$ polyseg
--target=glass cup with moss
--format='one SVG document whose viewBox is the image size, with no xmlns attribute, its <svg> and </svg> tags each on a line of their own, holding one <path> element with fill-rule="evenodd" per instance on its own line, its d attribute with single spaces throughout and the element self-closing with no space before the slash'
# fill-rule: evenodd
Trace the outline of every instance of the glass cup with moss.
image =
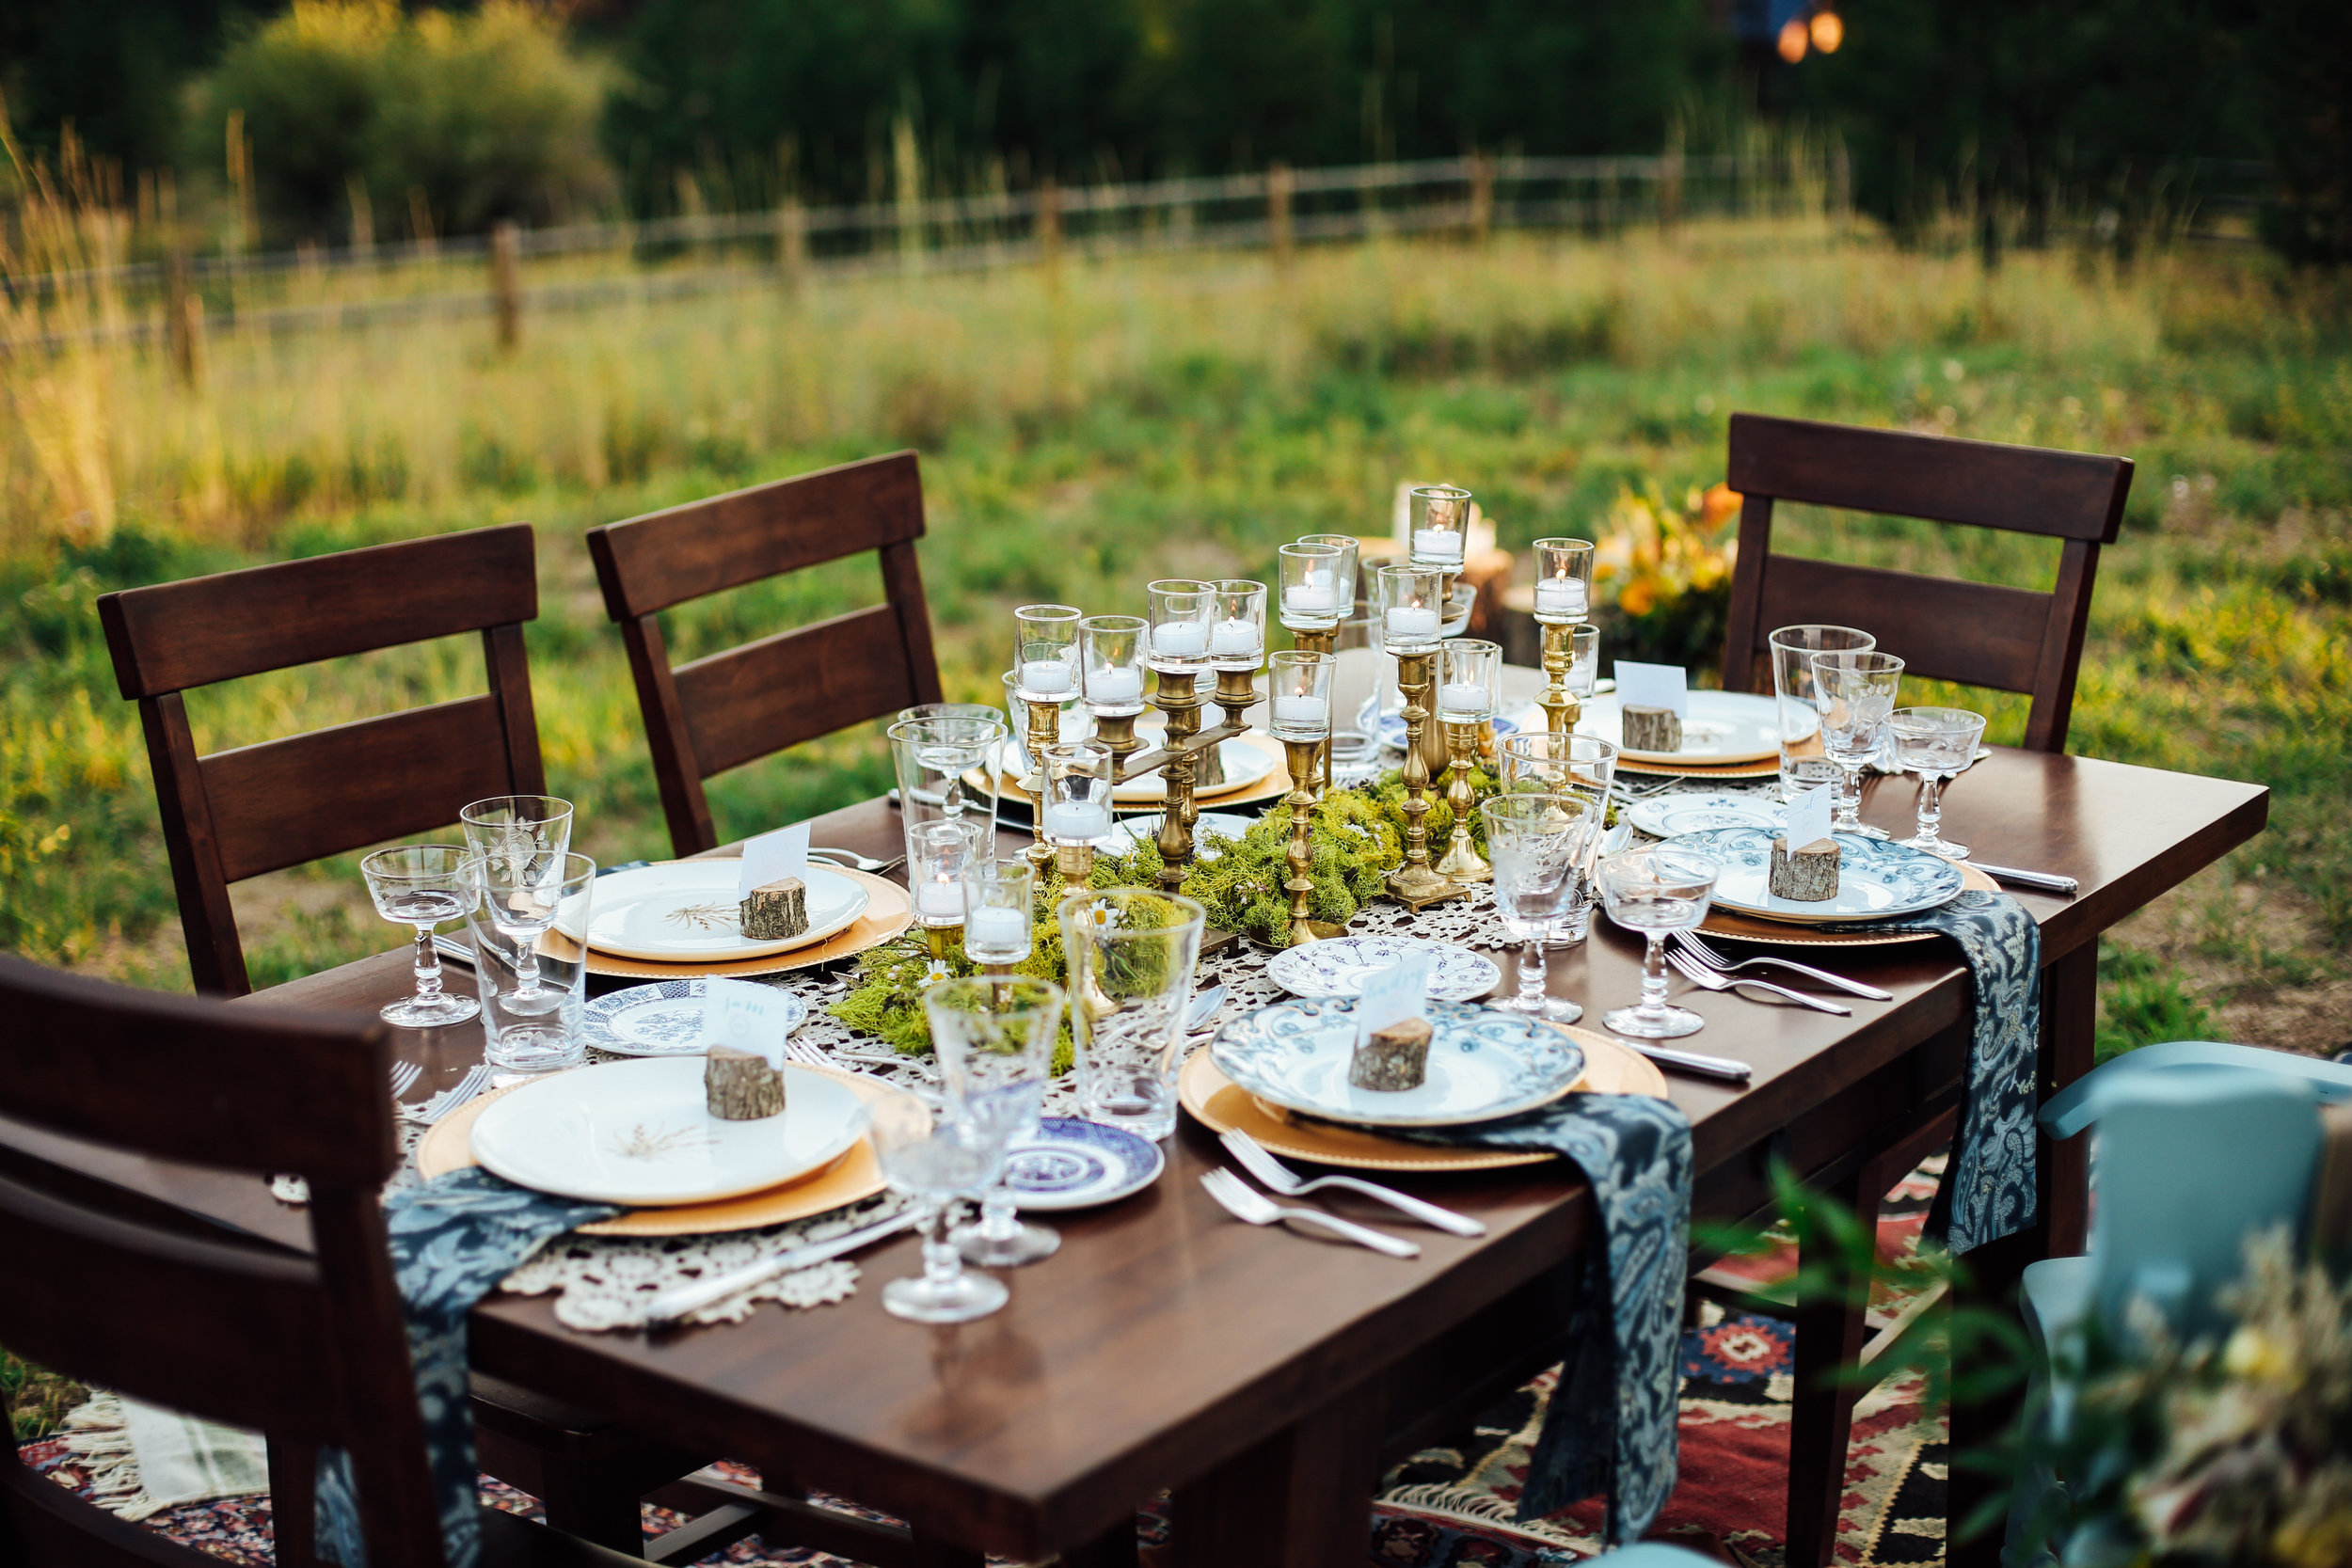
<svg viewBox="0 0 2352 1568">
<path fill-rule="evenodd" d="M 1177 1115 L 1176 1078 L 1183 1052 L 1183 1025 L 1206 921 L 1204 906 L 1188 898 L 1136 887 L 1076 891 L 1063 896 L 1057 911 L 1065 947 L 1070 1008 L 1082 1111 L 1089 1118 L 1157 1141 L 1173 1132 Z"/>
</svg>

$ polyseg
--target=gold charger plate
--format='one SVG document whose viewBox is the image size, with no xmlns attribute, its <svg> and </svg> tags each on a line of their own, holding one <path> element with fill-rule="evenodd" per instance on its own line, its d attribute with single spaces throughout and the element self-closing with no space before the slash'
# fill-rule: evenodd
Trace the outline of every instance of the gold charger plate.
<svg viewBox="0 0 2352 1568">
<path fill-rule="evenodd" d="M 1179 1074 L 1180 1103 L 1200 1123 L 1218 1133 L 1237 1127 L 1273 1153 L 1322 1164 L 1371 1170 L 1446 1172 L 1501 1168 L 1546 1162 L 1555 1155 L 1422 1145 L 1329 1124 L 1279 1120 L 1216 1068 L 1205 1049 L 1194 1053 Z M 1580 1027 L 1565 1029 L 1585 1051 L 1585 1070 L 1569 1091 L 1641 1094 L 1665 1099 L 1669 1092 L 1663 1074 L 1652 1062 L 1610 1037 Z"/>
<path fill-rule="evenodd" d="M 578 1226 L 579 1232 L 596 1235 L 653 1236 L 705 1234 L 756 1228 L 824 1213 L 880 1193 L 886 1187 L 869 1140 L 862 1136 L 850 1148 L 823 1169 L 762 1192 L 708 1203 L 628 1211 L 612 1219 Z M 477 1164 L 470 1149 L 470 1128 L 486 1105 L 521 1085 L 480 1095 L 431 1128 L 415 1149 L 419 1173 L 427 1179 Z M 831 1068 L 812 1068 L 797 1061 L 792 1065 L 841 1080 L 866 1101 L 907 1093 L 879 1079 Z"/>
<path fill-rule="evenodd" d="M 1290 793 L 1291 784 L 1287 769 L 1287 755 L 1280 743 L 1254 730 L 1232 739 L 1274 757 L 1274 767 L 1263 778 L 1246 787 L 1213 793 L 1196 789 L 1196 802 L 1202 810 L 1227 810 L 1243 805 L 1277 800 Z M 1000 798 L 1007 802 L 1028 807 L 1032 800 L 1012 776 L 1000 779 Z M 1120 813 L 1155 813 L 1164 809 L 1165 800 L 1115 801 L 1115 810 Z M 984 786 L 985 781 L 975 768 L 967 772 L 966 778 L 976 788 Z"/>
<path fill-rule="evenodd" d="M 1710 907 L 1708 918 L 1700 927 L 1702 933 L 1756 944 L 1841 947 L 1882 946 L 1934 941 L 1940 936 L 1935 932 L 1857 932 L 1820 934 L 1804 926 L 1772 921 Z M 1962 874 L 1963 890 L 1998 891 L 1998 885 L 1991 877 L 1966 862 L 1956 863 Z"/>
<path fill-rule="evenodd" d="M 914 910 L 906 888 L 881 877 L 845 867 L 829 865 L 827 869 L 854 880 L 866 889 L 870 898 L 864 915 L 823 943 L 755 958 L 702 962 L 668 962 L 627 958 L 591 948 L 586 966 L 591 974 L 655 980 L 701 976 L 749 977 L 787 972 L 853 956 L 901 935 L 914 924 Z"/>
<path fill-rule="evenodd" d="M 1616 770 L 1621 773 L 1637 772 L 1661 776 L 1737 781 L 1778 776 L 1779 765 L 1777 757 L 1757 763 L 1704 765 L 1678 765 L 1640 761 L 1620 757 Z"/>
</svg>

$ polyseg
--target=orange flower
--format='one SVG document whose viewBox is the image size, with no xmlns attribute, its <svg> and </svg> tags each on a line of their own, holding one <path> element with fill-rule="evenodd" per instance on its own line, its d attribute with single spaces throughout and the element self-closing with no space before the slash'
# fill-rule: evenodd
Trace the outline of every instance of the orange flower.
<svg viewBox="0 0 2352 1568">
<path fill-rule="evenodd" d="M 1702 526 L 1710 531 L 1720 527 L 1739 512 L 1744 498 L 1725 483 L 1718 483 L 1706 492 L 1701 507 Z"/>
</svg>

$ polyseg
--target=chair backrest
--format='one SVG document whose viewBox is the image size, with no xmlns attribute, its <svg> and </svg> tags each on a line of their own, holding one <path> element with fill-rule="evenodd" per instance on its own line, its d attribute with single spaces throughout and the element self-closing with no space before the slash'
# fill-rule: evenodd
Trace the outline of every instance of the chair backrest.
<svg viewBox="0 0 2352 1568">
<path fill-rule="evenodd" d="M 1723 675 L 1726 690 L 1772 690 L 1768 639 L 1778 626 L 1811 623 L 1845 624 L 1869 632 L 1915 675 L 2032 695 L 2025 747 L 2051 752 L 2063 752 L 2100 549 L 2115 541 L 2133 471 L 2131 460 L 1740 413 L 1731 417 L 1727 483 L 1743 497 Z M 1771 530 L 1776 500 L 2043 535 L 2063 541 L 2054 591 L 2049 594 L 1771 553 Z"/>
<path fill-rule="evenodd" d="M 545 793 L 522 628 L 538 609 L 532 530 L 516 524 L 359 549 L 106 594 L 98 603 L 122 694 L 139 705 L 195 983 L 199 990 L 238 996 L 251 990 L 228 888 L 238 880 L 452 824 L 468 801 L 496 795 Z M 182 693 L 232 678 L 465 632 L 480 632 L 488 673 L 488 692 L 199 757 Z"/>
<path fill-rule="evenodd" d="M 673 846 L 681 857 L 718 844 L 703 780 L 818 736 L 917 704 L 941 700 L 941 689 L 914 545 L 925 530 L 919 470 L 914 452 L 898 452 L 750 488 L 588 531 L 588 543 L 611 616 L 623 629 Z M 672 668 L 657 616 L 663 609 L 867 550 L 877 553 L 885 600 L 882 605 L 769 637 Z"/>
<path fill-rule="evenodd" d="M 2248 1237 L 2281 1224 L 2296 1238 L 2305 1235 L 2322 1143 L 2317 1098 L 2311 1085 L 2291 1077 L 2238 1067 L 2178 1068 L 2122 1078 L 2099 1097 L 2095 1165 L 2097 1191 L 2090 1246 L 2100 1316 L 2112 1328 L 2124 1326 L 2126 1305 L 2139 1296 L 2153 1302 L 2177 1330 L 2192 1334 L 2220 1322 L 2217 1294 L 2242 1275 Z"/>
<path fill-rule="evenodd" d="M 0 1300 L 0 1343 L 36 1363 L 161 1406 L 262 1432 L 270 1439 L 273 1481 L 326 1444 L 349 1449 L 377 1568 L 437 1568 L 443 1560 L 421 1423 L 379 1206 L 379 1189 L 398 1160 L 387 1079 L 389 1028 L 374 1021 L 141 992 L 0 957 L 0 1113 L 19 1127 L 144 1155 L 246 1172 L 256 1184 L 279 1172 L 307 1179 L 314 1250 L 309 1257 L 219 1229 L 56 1166 L 22 1144 L 0 1165 L 0 1253 L 8 1262 Z M 71 1568 L 177 1560 L 162 1543 L 35 1474 L 11 1457 L 0 1474 L 0 1559 L 18 1568 Z"/>
</svg>

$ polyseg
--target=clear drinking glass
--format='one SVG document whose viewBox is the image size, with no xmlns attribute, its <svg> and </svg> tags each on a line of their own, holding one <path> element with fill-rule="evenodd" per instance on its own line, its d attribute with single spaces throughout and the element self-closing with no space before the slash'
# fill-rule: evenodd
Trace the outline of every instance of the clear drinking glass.
<svg viewBox="0 0 2352 1568">
<path fill-rule="evenodd" d="M 471 889 L 467 923 L 475 955 L 475 970 L 489 1065 L 511 1073 L 536 1074 L 579 1066 L 586 1057 L 582 1027 L 587 974 L 585 940 L 596 864 L 585 855 L 564 854 L 537 865 L 527 856 L 492 853 L 475 855 L 468 862 Z"/>
<path fill-rule="evenodd" d="M 1784 802 L 1837 777 L 1837 770 L 1821 748 L 1820 738 L 1820 705 L 1814 678 L 1814 655 L 1822 652 L 1868 652 L 1876 647 L 1872 635 L 1851 627 L 1823 625 L 1800 625 L 1777 628 L 1768 639 L 1772 662 L 1780 746 L 1780 794 Z"/>
<path fill-rule="evenodd" d="M 1706 856 L 1661 846 L 1624 851 L 1598 862 L 1598 879 L 1608 914 L 1619 927 L 1643 933 L 1646 942 L 1642 997 L 1638 1006 L 1614 1009 L 1602 1019 L 1611 1031 L 1633 1038 L 1672 1038 L 1697 1033 L 1706 1022 L 1696 1013 L 1668 1004 L 1663 947 L 1668 931 L 1694 928 L 1705 920 L 1721 867 Z"/>
<path fill-rule="evenodd" d="M 1502 793 L 1567 795 L 1591 803 L 1596 814 L 1592 832 L 1561 914 L 1552 921 L 1547 941 L 1553 946 L 1572 945 L 1587 939 L 1593 903 L 1592 864 L 1605 835 L 1608 802 L 1618 757 L 1617 744 L 1595 736 L 1531 731 L 1502 736 L 1497 744 L 1497 781 Z"/>
<path fill-rule="evenodd" d="M 441 965 L 432 940 L 436 926 L 467 914 L 472 895 L 465 865 L 474 852 L 466 846 L 427 844 L 381 849 L 364 858 L 361 868 L 374 904 L 383 919 L 411 927 L 415 935 L 415 994 L 380 1008 L 380 1016 L 388 1022 L 405 1027 L 435 1027 L 465 1022 L 477 1016 L 481 1006 L 475 999 L 445 993 Z"/>
<path fill-rule="evenodd" d="M 881 1293 L 885 1309 L 903 1319 L 929 1323 L 961 1323 L 987 1315 L 1006 1304 L 1009 1291 L 999 1280 L 963 1271 L 961 1256 L 946 1237 L 948 1209 L 960 1197 L 992 1182 L 1006 1151 L 1002 1138 L 991 1143 L 985 1129 L 973 1127 L 911 1095 L 892 1094 L 871 1104 L 868 1135 L 882 1174 L 891 1188 L 914 1199 L 923 1213 L 923 1274 L 888 1282 Z"/>
<path fill-rule="evenodd" d="M 1062 897 L 1057 911 L 1065 945 L 1070 1006 L 1082 1111 L 1088 1118 L 1155 1140 L 1170 1135 L 1177 1121 L 1176 1077 L 1181 1056 L 1184 1022 L 1206 918 L 1205 908 L 1190 899 L 1135 887 L 1074 891 Z"/>
<path fill-rule="evenodd" d="M 1006 1148 L 1034 1135 L 1039 1126 L 1065 997 L 1058 985 L 1030 976 L 946 980 L 924 992 L 924 1003 L 951 1114 L 981 1138 Z M 1050 1228 L 1020 1221 L 999 1161 L 994 1180 L 981 1192 L 981 1218 L 950 1233 L 965 1260 L 988 1267 L 1020 1266 L 1048 1257 L 1058 1247 L 1059 1236 Z"/>
<path fill-rule="evenodd" d="M 554 797 L 532 795 L 489 798 L 469 803 L 460 811 L 461 827 L 468 845 L 476 850 L 515 855 L 561 858 L 568 849 L 574 817 L 573 802 Z"/>
<path fill-rule="evenodd" d="M 1556 794 L 1495 795 L 1479 806 L 1486 826 L 1486 854 L 1493 869 L 1494 900 L 1511 938 L 1523 943 L 1517 997 L 1495 1005 L 1563 1022 L 1574 1022 L 1583 1015 L 1579 1004 L 1547 996 L 1546 938 L 1580 878 L 1584 852 L 1597 820 L 1594 800 Z"/>
<path fill-rule="evenodd" d="M 1895 706 L 1904 660 L 1875 650 L 1861 652 L 1828 652 L 1814 654 L 1815 681 L 1820 713 L 1820 746 L 1841 773 L 1832 830 L 1884 840 L 1891 834 L 1859 821 L 1860 781 L 1867 767 L 1879 757 L 1886 742 L 1887 721 Z"/>
<path fill-rule="evenodd" d="M 1011 965 L 1026 960 L 1033 949 L 1035 869 L 1026 860 L 975 857 L 965 871 L 965 952 L 976 963 Z"/>
<path fill-rule="evenodd" d="M 1986 723 L 1985 716 L 1969 711 L 1944 707 L 1913 707 L 1894 710 L 1888 721 L 1897 766 L 1918 776 L 1921 785 L 1914 837 L 1901 841 L 1905 846 L 1954 861 L 1964 861 L 1970 853 L 1966 846 L 1949 843 L 1939 836 L 1942 784 L 1971 767 Z"/>
<path fill-rule="evenodd" d="M 894 721 L 902 722 L 939 719 L 992 721 L 1002 723 L 1006 716 L 1002 709 L 985 704 L 944 702 L 915 705 L 898 710 Z"/>
<path fill-rule="evenodd" d="M 900 721 L 888 727 L 903 822 L 909 826 L 937 820 L 964 821 L 981 825 L 983 832 L 993 830 L 997 807 L 997 757 L 1009 730 L 1002 713 L 984 709 L 977 716 L 949 716 Z"/>
</svg>

